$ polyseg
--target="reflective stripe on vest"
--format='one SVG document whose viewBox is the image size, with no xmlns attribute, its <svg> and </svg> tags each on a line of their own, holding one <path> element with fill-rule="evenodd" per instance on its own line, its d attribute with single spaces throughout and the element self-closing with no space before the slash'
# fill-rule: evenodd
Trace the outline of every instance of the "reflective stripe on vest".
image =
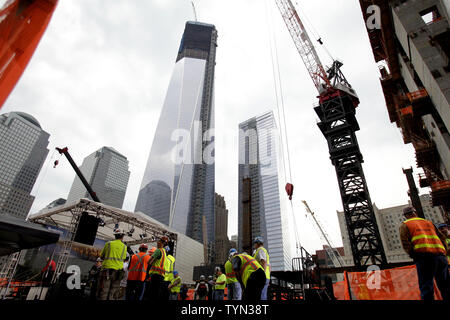
<svg viewBox="0 0 450 320">
<path fill-rule="evenodd" d="M 265 271 L 266 277 L 268 279 L 270 279 L 270 259 L 269 255 L 267 251 L 264 247 L 259 247 L 255 252 L 254 258 L 257 259 L 258 254 L 260 250 L 263 250 L 265 253 L 267 261 L 266 262 L 266 267 L 264 271 Z"/>
<path fill-rule="evenodd" d="M 418 253 L 446 254 L 445 248 L 440 239 L 437 235 L 434 225 L 430 221 L 420 218 L 412 218 L 404 221 L 410 233 L 411 237 L 411 241 L 413 246 L 413 250 Z"/>
<path fill-rule="evenodd" d="M 166 256 L 165 267 L 164 265 L 165 272 L 164 281 L 170 282 L 172 281 L 174 277 L 173 274 L 175 259 L 172 255 L 168 255 Z"/>
<path fill-rule="evenodd" d="M 130 266 L 133 266 L 129 269 L 128 276 L 128 280 L 133 280 L 144 281 L 147 273 L 148 263 L 149 258 L 150 260 L 150 256 L 147 254 L 142 252 L 142 253 L 137 254 L 132 256 L 130 263 Z M 133 265 L 132 264 L 135 257 L 139 260 Z"/>
<path fill-rule="evenodd" d="M 160 259 L 153 262 L 153 264 L 150 269 L 150 273 L 153 274 L 158 274 L 164 277 L 165 275 L 165 266 L 166 254 L 165 249 L 162 248 L 160 249 L 161 255 Z"/>
<path fill-rule="evenodd" d="M 177 277 L 177 278 L 172 279 L 171 284 L 172 285 L 178 280 L 180 280 L 176 285 L 171 288 L 171 292 L 174 293 L 179 293 L 181 288 L 181 281 L 182 283 L 181 277 Z"/>
<path fill-rule="evenodd" d="M 227 279 L 226 283 L 229 284 L 234 283 L 238 281 L 236 277 L 236 275 L 232 268 L 232 263 L 228 260 L 225 264 L 225 271 Z"/>
<path fill-rule="evenodd" d="M 122 241 L 118 240 L 114 240 L 114 241 L 107 242 L 104 249 L 106 251 L 105 253 L 105 257 L 102 264 L 102 269 L 113 269 L 118 270 L 123 269 L 123 263 L 126 258 L 126 246 Z M 119 245 L 122 249 L 120 255 L 117 254 L 117 250 Z M 112 244 L 114 245 L 112 248 Z M 113 251 L 115 251 L 114 253 L 113 255 Z"/>
<path fill-rule="evenodd" d="M 253 272 L 261 268 L 262 270 L 262 268 L 258 262 L 252 257 L 248 255 L 244 254 L 240 254 L 237 256 L 241 259 L 242 263 L 240 273 L 241 278 L 244 285 L 246 287 L 248 279 Z"/>
</svg>

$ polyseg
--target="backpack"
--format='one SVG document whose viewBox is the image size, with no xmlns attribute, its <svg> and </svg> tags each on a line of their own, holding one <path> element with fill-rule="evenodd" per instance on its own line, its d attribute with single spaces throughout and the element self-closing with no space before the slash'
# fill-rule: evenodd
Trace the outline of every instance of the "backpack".
<svg viewBox="0 0 450 320">
<path fill-rule="evenodd" d="M 207 288 L 206 284 L 207 283 L 201 282 L 198 287 L 197 292 L 198 295 L 201 296 L 206 296 L 207 294 Z"/>
</svg>

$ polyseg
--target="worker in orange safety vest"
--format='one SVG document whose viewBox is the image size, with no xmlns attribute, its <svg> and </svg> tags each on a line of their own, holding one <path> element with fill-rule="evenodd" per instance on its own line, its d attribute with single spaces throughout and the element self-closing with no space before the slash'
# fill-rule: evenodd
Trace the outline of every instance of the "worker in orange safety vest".
<svg viewBox="0 0 450 320">
<path fill-rule="evenodd" d="M 450 300 L 449 273 L 449 268 L 446 256 L 447 250 L 447 246 L 444 235 L 429 221 L 418 217 L 416 211 L 413 207 L 407 207 L 402 211 L 406 220 L 400 225 L 400 236 L 403 248 L 415 262 L 417 270 L 420 291 L 422 300 L 434 300 L 434 280 L 435 280 L 443 299 Z"/>
<path fill-rule="evenodd" d="M 147 244 L 141 244 L 139 248 L 139 252 L 131 257 L 131 258 L 128 270 L 128 274 L 126 294 L 126 300 L 131 301 L 139 301 L 142 299 L 143 293 L 145 289 L 145 280 L 147 275 L 148 269 L 148 263 L 150 259 L 150 255 L 147 254 L 148 248 Z"/>
</svg>

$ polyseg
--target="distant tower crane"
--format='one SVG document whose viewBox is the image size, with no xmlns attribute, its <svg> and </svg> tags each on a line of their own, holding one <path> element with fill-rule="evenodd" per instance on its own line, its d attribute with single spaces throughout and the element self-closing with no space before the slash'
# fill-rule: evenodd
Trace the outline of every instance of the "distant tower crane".
<svg viewBox="0 0 450 320">
<path fill-rule="evenodd" d="M 313 220 L 313 221 L 319 232 L 319 234 L 322 239 L 326 243 L 325 248 L 326 251 L 331 260 L 332 260 L 334 267 L 338 268 L 344 266 L 344 262 L 341 256 L 335 247 L 331 242 L 323 226 L 317 218 L 314 212 L 312 212 L 308 204 L 305 200 L 302 200 L 303 203 L 307 212 Z"/>
<path fill-rule="evenodd" d="M 360 128 L 355 116 L 356 108 L 359 104 L 359 98 L 341 71 L 342 61 L 333 61 L 332 66 L 326 70 L 323 65 L 298 13 L 291 0 L 275 0 L 278 7 L 299 53 L 319 94 L 319 106 L 313 108 L 320 119 L 318 126 L 327 140 L 329 148 L 330 158 L 335 167 L 354 261 L 355 266 L 361 269 L 371 264 L 378 264 L 385 265 L 387 262 L 362 166 L 363 160 L 355 133 Z M 321 38 L 318 43 L 322 43 Z"/>
</svg>

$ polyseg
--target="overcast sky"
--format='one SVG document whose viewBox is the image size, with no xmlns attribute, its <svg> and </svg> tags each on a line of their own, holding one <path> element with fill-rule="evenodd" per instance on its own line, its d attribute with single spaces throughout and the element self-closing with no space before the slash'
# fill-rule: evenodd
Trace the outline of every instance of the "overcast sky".
<svg viewBox="0 0 450 320">
<path fill-rule="evenodd" d="M 67 146 L 78 165 L 88 155 L 103 146 L 111 146 L 126 156 L 130 163 L 131 175 L 123 208 L 132 211 L 135 205 L 145 167 L 186 21 L 194 18 L 189 0 L 61 0 L 48 28 L 29 66 L 0 112 L 21 111 L 34 115 L 50 135 L 49 154 L 33 191 L 36 199 L 32 208 L 33 213 L 59 197 L 67 198 L 75 173 L 64 158 L 55 170 L 52 164 L 59 156 L 53 151 L 56 146 Z M 306 199 L 321 221 L 336 244 L 342 244 L 336 213 L 342 206 L 334 168 L 331 164 L 326 141 L 316 124 L 318 119 L 313 110 L 317 94 L 273 0 L 195 0 L 199 21 L 215 24 L 219 33 L 215 85 L 216 129 L 216 191 L 224 196 L 229 210 L 229 235 L 237 234 L 238 148 L 238 123 L 276 107 L 269 41 L 268 20 L 273 17 L 284 95 L 293 174 L 295 212 L 302 244 L 309 251 L 321 248 L 321 240 L 305 216 L 301 200 Z M 300 7 L 318 31 L 333 56 L 346 62 L 343 71 L 358 93 L 361 101 L 357 116 L 361 129 L 357 134 L 365 161 L 364 168 L 372 200 L 379 208 L 407 203 L 408 186 L 401 168 L 416 165 L 412 146 L 403 144 L 400 132 L 389 120 L 379 80 L 378 68 L 374 61 L 358 1 L 343 0 L 299 1 Z M 330 62 L 326 55 L 319 51 L 326 64 Z"/>
</svg>

